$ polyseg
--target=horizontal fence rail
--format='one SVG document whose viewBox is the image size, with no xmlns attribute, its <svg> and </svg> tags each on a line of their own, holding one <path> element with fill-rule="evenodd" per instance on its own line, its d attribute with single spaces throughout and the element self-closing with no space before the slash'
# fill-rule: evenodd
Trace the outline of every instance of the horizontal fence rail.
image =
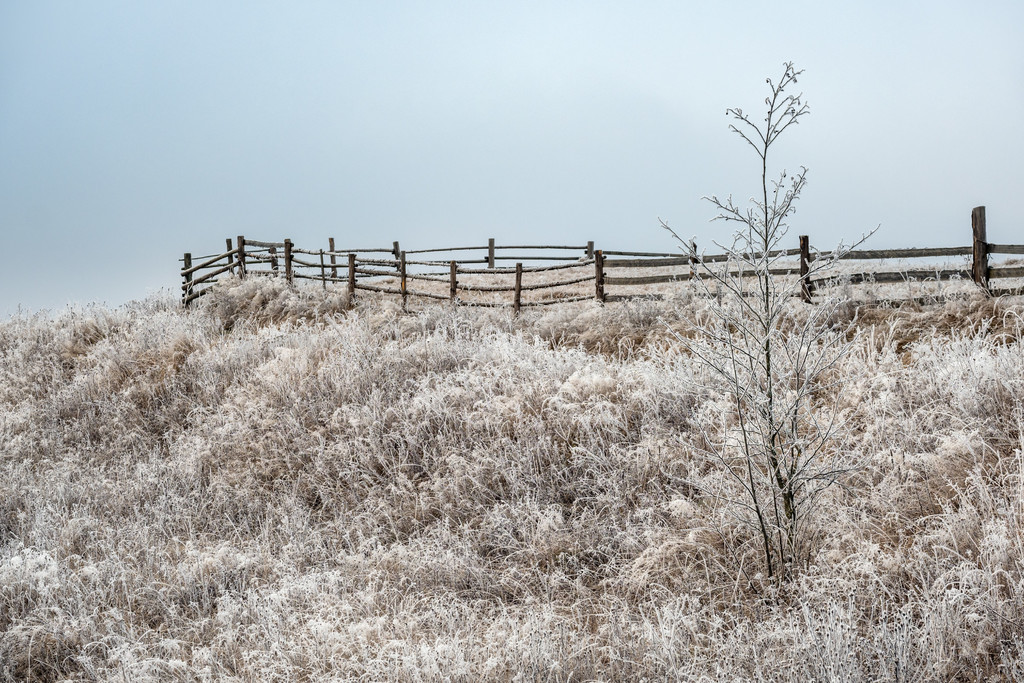
<svg viewBox="0 0 1024 683">
<path fill-rule="evenodd" d="M 970 246 L 905 249 L 860 249 L 841 252 L 812 250 L 808 236 L 800 236 L 798 247 L 761 254 L 700 254 L 692 243 L 688 253 L 654 252 L 596 249 L 593 240 L 578 246 L 548 245 L 497 245 L 492 237 L 486 245 L 402 250 L 397 240 L 389 247 L 340 249 L 331 237 L 326 249 L 298 248 L 288 239 L 278 242 L 257 241 L 240 236 L 225 241 L 225 252 L 198 257 L 184 254 L 181 276 L 182 303 L 186 307 L 209 292 L 222 277 L 283 277 L 288 283 L 307 280 L 346 289 L 351 303 L 359 290 L 401 297 L 404 307 L 410 298 L 450 301 L 454 304 L 514 309 L 592 299 L 602 303 L 665 296 L 649 287 L 705 279 L 712 271 L 740 277 L 757 277 L 756 263 L 765 264 L 760 274 L 799 279 L 793 292 L 807 302 L 836 286 L 954 281 L 972 282 L 992 294 L 1020 292 L 1023 287 L 993 288 L 991 281 L 1024 278 L 1024 266 L 1011 263 L 990 263 L 990 255 L 1024 255 L 1024 245 L 987 243 L 984 206 L 972 211 L 973 242 Z M 886 261 L 968 256 L 963 266 L 891 266 Z M 813 266 L 822 259 L 833 259 L 834 268 L 819 271 Z M 872 269 L 860 267 L 856 262 L 874 262 Z"/>
</svg>

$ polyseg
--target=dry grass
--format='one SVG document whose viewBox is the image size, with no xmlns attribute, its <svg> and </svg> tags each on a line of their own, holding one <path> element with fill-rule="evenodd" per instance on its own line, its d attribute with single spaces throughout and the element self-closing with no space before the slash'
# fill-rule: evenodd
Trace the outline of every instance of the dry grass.
<svg viewBox="0 0 1024 683">
<path fill-rule="evenodd" d="M 848 428 L 834 446 L 855 469 L 842 488 L 831 488 L 813 521 L 817 549 L 796 582 L 779 589 L 758 578 L 758 554 L 725 498 L 729 484 L 700 450 L 700 433 L 728 423 L 728 406 L 692 383 L 700 368 L 672 342 L 668 327 L 685 332 L 703 305 L 678 290 L 671 300 L 599 307 L 590 302 L 526 311 L 517 320 L 504 311 L 425 305 L 410 313 L 368 294 L 351 313 L 343 296 L 252 280 L 227 284 L 187 315 L 168 299 L 156 298 L 115 310 L 92 308 L 8 319 L 0 327 L 0 680 L 554 680 L 1024 680 L 1024 402 L 1023 308 L 1019 301 L 964 298 L 931 307 L 858 310 L 854 347 L 840 368 L 844 389 L 820 400 L 838 401 Z"/>
</svg>

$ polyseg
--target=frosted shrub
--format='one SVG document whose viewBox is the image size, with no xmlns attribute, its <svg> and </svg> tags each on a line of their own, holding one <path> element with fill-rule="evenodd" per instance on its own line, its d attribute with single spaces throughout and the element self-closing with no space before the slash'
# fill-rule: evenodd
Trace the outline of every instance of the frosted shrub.
<svg viewBox="0 0 1024 683">
<path fill-rule="evenodd" d="M 808 283 L 791 277 L 780 277 L 787 254 L 782 247 L 796 203 L 806 183 L 806 168 L 789 177 L 785 169 L 770 181 L 768 158 L 779 138 L 809 112 L 801 94 L 791 93 L 801 73 L 789 62 L 777 83 L 768 78 L 767 114 L 756 122 L 739 108 L 726 110 L 734 122 L 729 128 L 754 150 L 760 161 L 760 192 L 746 208 L 736 205 L 732 198 L 706 197 L 719 212 L 715 219 L 737 226 L 730 243 L 718 245 L 726 254 L 725 262 L 717 265 L 690 249 L 698 290 L 709 302 L 692 335 L 675 337 L 702 366 L 694 383 L 706 392 L 718 415 L 706 414 L 704 422 L 717 422 L 716 429 L 704 429 L 699 447 L 726 476 L 715 494 L 748 529 L 748 538 L 734 539 L 742 564 L 747 564 L 748 548 L 759 547 L 764 571 L 773 582 L 788 580 L 815 554 L 814 537 L 823 494 L 854 466 L 851 460 L 839 456 L 832 443 L 841 424 L 832 396 L 837 390 L 833 369 L 850 347 L 847 329 L 834 327 L 842 309 L 837 299 L 827 300 L 810 310 L 795 310 L 791 298 L 811 299 Z M 807 279 L 835 265 L 846 248 L 840 245 L 826 257 L 817 258 L 801 276 Z M 677 234 L 663 221 L 662 226 L 681 242 Z"/>
</svg>

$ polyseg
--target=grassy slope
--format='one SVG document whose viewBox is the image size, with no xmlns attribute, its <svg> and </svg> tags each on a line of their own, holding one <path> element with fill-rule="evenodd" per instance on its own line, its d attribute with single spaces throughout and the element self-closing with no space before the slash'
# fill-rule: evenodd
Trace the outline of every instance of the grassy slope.
<svg viewBox="0 0 1024 683">
<path fill-rule="evenodd" d="M 0 326 L 0 680 L 336 679 L 395 680 L 929 680 L 1024 679 L 1024 505 L 1022 308 L 976 300 L 915 312 L 874 311 L 861 322 L 853 350 L 839 368 L 846 387 L 835 397 L 849 428 L 834 444 L 857 470 L 816 509 L 817 552 L 797 582 L 778 592 L 758 578 L 758 552 L 737 508 L 723 502 L 729 483 L 700 451 L 697 424 L 714 431 L 729 416 L 720 398 L 692 386 L 698 367 L 667 339 L 665 322 L 684 332 L 695 304 L 570 305 L 511 318 L 500 312 L 429 307 L 408 316 L 377 300 L 342 316 L 343 299 L 297 294 L 272 281 L 228 286 L 187 315 L 160 298 L 117 310 L 85 309 L 53 317 L 15 317 Z"/>
</svg>

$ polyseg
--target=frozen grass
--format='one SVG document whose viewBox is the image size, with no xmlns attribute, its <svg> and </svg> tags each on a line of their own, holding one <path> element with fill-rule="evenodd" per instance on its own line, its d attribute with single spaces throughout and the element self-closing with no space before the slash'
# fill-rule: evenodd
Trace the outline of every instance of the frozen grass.
<svg viewBox="0 0 1024 683">
<path fill-rule="evenodd" d="M 731 416 L 720 398 L 694 389 L 695 367 L 666 329 L 685 334 L 703 306 L 680 289 L 671 301 L 600 306 L 587 302 L 525 312 L 518 320 L 503 311 L 424 306 L 411 314 L 369 294 L 347 314 L 345 296 L 252 279 L 227 284 L 188 314 L 161 297 L 115 310 L 89 308 L 48 316 L 17 316 L 0 324 L 0 680 L 370 680 L 374 681 L 793 680 L 1024 680 L 1024 353 L 1021 303 L 968 298 L 929 308 L 861 310 L 852 354 L 839 367 L 846 386 L 837 400 L 848 427 L 835 449 L 855 470 L 817 509 L 815 553 L 796 581 L 779 590 L 761 579 L 757 549 L 726 499 L 729 483 L 699 449 L 700 432 L 726 428 Z"/>
</svg>

